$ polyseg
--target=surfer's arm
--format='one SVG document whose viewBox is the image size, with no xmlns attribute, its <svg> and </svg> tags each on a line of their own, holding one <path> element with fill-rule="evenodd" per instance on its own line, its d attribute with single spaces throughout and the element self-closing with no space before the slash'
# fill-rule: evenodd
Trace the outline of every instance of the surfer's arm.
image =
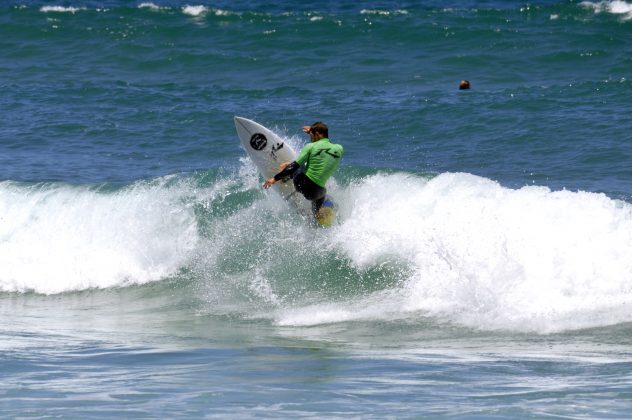
<svg viewBox="0 0 632 420">
<path fill-rule="evenodd" d="M 286 165 L 285 168 L 274 176 L 274 180 L 277 181 L 281 180 L 285 178 L 290 177 L 300 168 L 300 165 L 295 161 L 294 161 Z"/>
<path fill-rule="evenodd" d="M 280 180 L 291 177 L 301 166 L 295 161 L 293 161 L 285 166 L 283 170 L 276 174 L 273 178 L 267 179 L 263 185 L 263 188 L 266 189 L 270 188 L 273 184 Z"/>
</svg>

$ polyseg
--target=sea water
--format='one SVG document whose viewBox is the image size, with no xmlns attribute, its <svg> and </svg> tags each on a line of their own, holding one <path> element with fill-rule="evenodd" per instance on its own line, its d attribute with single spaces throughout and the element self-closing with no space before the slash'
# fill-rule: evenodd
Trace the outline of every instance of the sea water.
<svg viewBox="0 0 632 420">
<path fill-rule="evenodd" d="M 7 0 L 0 4 L 0 416 L 5 417 L 135 418 L 178 417 L 282 417 L 628 418 L 632 412 L 632 28 L 632 3 L 625 1 L 541 1 L 315 2 Z M 232 116 L 251 118 L 275 130 L 298 150 L 307 140 L 300 127 L 321 119 L 329 125 L 331 139 L 345 146 L 345 159 L 327 188 L 339 207 L 338 222 L 330 229 L 315 229 L 272 191 L 263 191 L 257 171 L 240 148 Z M 461 79 L 470 80 L 471 90 L 458 90 Z"/>
</svg>

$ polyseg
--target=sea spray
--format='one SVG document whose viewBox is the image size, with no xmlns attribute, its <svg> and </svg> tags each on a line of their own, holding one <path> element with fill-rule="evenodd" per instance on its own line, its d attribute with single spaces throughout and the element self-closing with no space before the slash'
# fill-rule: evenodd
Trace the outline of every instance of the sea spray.
<svg viewBox="0 0 632 420">
<path fill-rule="evenodd" d="M 369 176 L 348 188 L 343 206 L 349 206 L 349 213 L 330 238 L 330 247 L 349 259 L 351 265 L 360 272 L 389 259 L 404 261 L 411 271 L 410 277 L 393 287 L 367 295 L 297 308 L 285 308 L 277 313 L 277 322 L 282 325 L 311 325 L 323 322 L 338 322 L 359 319 L 384 319 L 432 316 L 475 328 L 547 332 L 596 326 L 632 320 L 632 311 L 625 306 L 632 298 L 632 208 L 629 204 L 611 199 L 602 194 L 550 190 L 544 187 L 505 188 L 491 180 L 467 174 L 451 174 L 445 173 L 429 181 L 413 176 L 401 174 Z"/>
</svg>

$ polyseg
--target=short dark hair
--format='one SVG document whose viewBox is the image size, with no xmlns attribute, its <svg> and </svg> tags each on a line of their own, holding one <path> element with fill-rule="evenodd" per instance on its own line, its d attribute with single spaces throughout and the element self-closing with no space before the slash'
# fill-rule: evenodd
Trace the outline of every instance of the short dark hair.
<svg viewBox="0 0 632 420">
<path fill-rule="evenodd" d="M 310 126 L 310 132 L 317 133 L 321 134 L 322 135 L 327 138 L 328 136 L 328 128 L 326 124 L 322 122 L 319 121 L 314 123 Z"/>
</svg>

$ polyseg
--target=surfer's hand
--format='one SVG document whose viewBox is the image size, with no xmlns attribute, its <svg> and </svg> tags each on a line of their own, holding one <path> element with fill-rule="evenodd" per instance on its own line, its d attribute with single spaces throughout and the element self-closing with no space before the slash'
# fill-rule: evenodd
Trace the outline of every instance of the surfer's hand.
<svg viewBox="0 0 632 420">
<path fill-rule="evenodd" d="M 264 189 L 268 189 L 269 188 L 276 182 L 274 178 L 269 178 L 271 179 L 268 179 L 264 182 L 263 187 Z"/>
</svg>

